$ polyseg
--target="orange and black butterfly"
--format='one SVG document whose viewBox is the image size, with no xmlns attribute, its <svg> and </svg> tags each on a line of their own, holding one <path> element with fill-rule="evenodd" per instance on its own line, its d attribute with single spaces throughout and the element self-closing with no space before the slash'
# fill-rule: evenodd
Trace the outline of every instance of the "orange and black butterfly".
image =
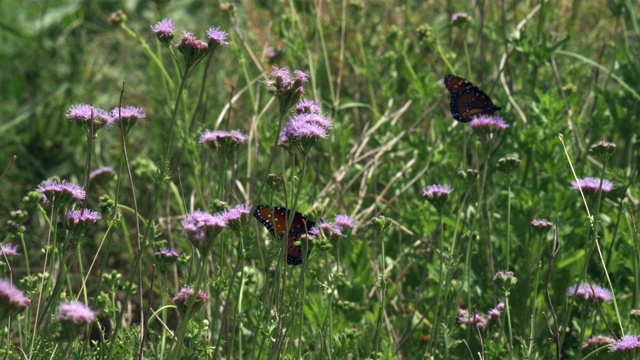
<svg viewBox="0 0 640 360">
<path fill-rule="evenodd" d="M 469 122 L 475 117 L 483 115 L 490 115 L 502 108 L 495 106 L 487 94 L 467 80 L 458 76 L 447 74 L 444 79 L 444 83 L 451 96 L 450 109 L 453 116 L 457 121 L 464 122 Z"/>
<path fill-rule="evenodd" d="M 299 240 L 301 236 L 308 234 L 310 229 L 315 226 L 315 222 L 305 218 L 301 213 L 295 212 L 287 237 L 287 263 L 291 265 L 298 265 L 302 264 L 302 246 L 293 244 Z M 256 207 L 256 209 L 253 214 L 256 219 L 266 227 L 271 234 L 281 239 L 285 232 L 291 211 L 281 207 L 271 207 L 267 205 L 261 205 Z"/>
</svg>

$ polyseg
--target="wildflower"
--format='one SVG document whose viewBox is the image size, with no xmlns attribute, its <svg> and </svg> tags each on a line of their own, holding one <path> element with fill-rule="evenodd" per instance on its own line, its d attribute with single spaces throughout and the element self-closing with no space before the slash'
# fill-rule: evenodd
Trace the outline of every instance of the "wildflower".
<svg viewBox="0 0 640 360">
<path fill-rule="evenodd" d="M 321 108 L 318 102 L 314 100 L 306 99 L 304 99 L 297 104 L 295 109 L 298 114 L 320 114 L 321 110 Z"/>
<path fill-rule="evenodd" d="M 508 295 L 513 286 L 517 283 L 517 279 L 512 271 L 501 270 L 494 275 L 493 280 L 498 286 L 500 288 Z"/>
<path fill-rule="evenodd" d="M 377 232 L 381 233 L 385 231 L 391 224 L 390 220 L 381 214 L 380 216 L 376 217 L 371 220 L 371 224 Z"/>
<path fill-rule="evenodd" d="M 95 313 L 82 302 L 75 301 L 70 303 L 64 303 L 60 304 L 56 318 L 61 326 L 61 330 L 57 336 L 59 341 L 71 341 L 75 339 L 83 332 L 84 332 L 85 326 L 93 322 L 95 318 Z"/>
<path fill-rule="evenodd" d="M 422 193 L 423 197 L 427 199 L 436 208 L 438 212 L 441 212 L 444 204 L 445 204 L 450 194 L 453 190 L 450 185 L 441 185 L 437 184 L 435 185 L 429 185 L 422 189 Z"/>
<path fill-rule="evenodd" d="M 250 213 L 251 207 L 243 204 L 239 204 L 232 208 L 227 210 L 223 211 L 221 215 L 222 217 L 234 231 L 239 232 L 241 228 L 244 221 L 242 220 L 246 220 L 248 214 Z"/>
<path fill-rule="evenodd" d="M 603 346 L 607 346 L 608 345 L 613 344 L 617 341 L 611 337 L 599 335 L 589 338 L 586 343 L 581 346 L 582 350 L 586 350 L 588 349 L 593 350 Z"/>
<path fill-rule="evenodd" d="M 496 307 L 495 307 L 488 312 L 488 316 L 491 318 L 495 318 L 500 317 L 505 308 L 505 305 L 504 300 L 501 300 Z"/>
<path fill-rule="evenodd" d="M 172 297 L 172 301 L 175 303 L 181 313 L 183 314 L 186 312 L 188 304 L 190 300 L 194 296 L 195 292 L 192 288 L 184 287 L 177 293 Z M 207 300 L 207 296 L 201 289 L 195 297 L 194 308 L 199 307 L 206 303 Z"/>
<path fill-rule="evenodd" d="M 454 25 L 461 25 L 469 21 L 469 17 L 467 13 L 465 12 L 457 12 L 451 15 L 451 23 Z"/>
<path fill-rule="evenodd" d="M 207 250 L 217 236 L 223 229 L 227 227 L 227 221 L 219 214 L 213 215 L 200 211 L 195 211 L 195 212 L 188 214 L 182 222 L 183 228 L 183 234 L 198 248 L 202 250 Z"/>
<path fill-rule="evenodd" d="M 90 172 L 89 177 L 90 181 L 94 181 L 98 178 L 107 177 L 107 176 L 112 177 L 116 175 L 116 173 L 112 167 L 102 167 L 97 169 Z"/>
<path fill-rule="evenodd" d="M 146 113 L 144 113 L 142 109 L 133 106 L 129 106 L 125 107 L 116 107 L 109 113 L 113 123 L 122 121 L 125 129 L 125 134 L 133 126 L 138 119 L 146 118 Z"/>
<path fill-rule="evenodd" d="M 513 170 L 518 168 L 521 162 L 520 160 L 515 157 L 505 157 L 507 158 L 502 158 L 498 160 L 497 165 L 498 170 L 503 171 L 501 172 L 509 173 Z"/>
<path fill-rule="evenodd" d="M 335 216 L 335 220 L 334 225 L 338 227 L 343 229 L 346 228 L 350 229 L 355 227 L 356 223 L 355 219 L 347 215 L 341 214 Z"/>
<path fill-rule="evenodd" d="M 468 324 L 476 327 L 480 329 L 484 329 L 488 326 L 490 319 L 483 315 L 478 313 L 471 315 L 467 309 L 459 309 L 457 314 L 457 318 L 460 324 Z"/>
<path fill-rule="evenodd" d="M 210 27 L 206 33 L 208 40 L 208 45 L 212 52 L 217 46 L 227 45 L 230 43 L 226 41 L 228 34 L 222 30 L 218 27 Z"/>
<path fill-rule="evenodd" d="M 464 170 L 459 170 L 458 174 L 465 182 L 468 185 L 472 184 L 478 179 L 479 175 L 479 171 L 476 169 L 468 169 Z"/>
<path fill-rule="evenodd" d="M 24 296 L 22 292 L 18 289 L 10 282 L 0 278 L 0 324 L 4 322 L 5 319 L 17 315 L 31 304 L 31 300 Z"/>
<path fill-rule="evenodd" d="M 205 143 L 214 150 L 220 151 L 225 159 L 229 157 L 238 147 L 238 146 L 247 142 L 248 136 L 237 130 L 228 131 L 210 130 L 205 130 L 201 135 L 199 143 L 204 145 Z"/>
<path fill-rule="evenodd" d="M 583 283 L 578 285 L 573 285 L 568 288 L 566 292 L 566 296 L 570 297 L 574 297 L 578 300 L 581 300 L 587 303 L 604 302 L 610 302 L 613 298 L 609 291 L 599 286 L 586 283 Z"/>
<path fill-rule="evenodd" d="M 601 140 L 594 144 L 590 147 L 590 151 L 597 155 L 603 162 L 607 162 L 611 155 L 615 152 L 616 148 L 616 144 L 612 142 L 609 142 Z"/>
<path fill-rule="evenodd" d="M 85 130 L 89 131 L 92 122 L 93 122 L 94 132 L 106 125 L 110 123 L 111 119 L 109 115 L 105 110 L 86 104 L 77 104 L 72 106 L 67 110 L 66 117 L 67 119 L 74 120 L 82 126 Z"/>
<path fill-rule="evenodd" d="M 0 250 L 0 258 L 5 257 L 21 255 L 17 252 L 17 245 L 15 245 L 11 243 L 5 243 L 1 245 Z"/>
<path fill-rule="evenodd" d="M 152 26 L 152 32 L 156 34 L 157 38 L 165 45 L 167 45 L 173 39 L 175 27 L 173 22 L 171 19 L 165 18 L 159 22 L 154 26 Z"/>
<path fill-rule="evenodd" d="M 36 190 L 41 193 L 41 202 L 47 205 L 52 203 L 54 199 L 58 203 L 55 205 L 64 205 L 69 203 L 73 200 L 78 201 L 83 201 L 86 197 L 86 193 L 82 187 L 63 179 L 60 183 L 55 180 L 47 180 L 47 181 L 37 186 Z"/>
<path fill-rule="evenodd" d="M 633 309 L 630 311 L 630 315 L 634 317 L 640 318 L 640 309 Z"/>
<path fill-rule="evenodd" d="M 491 140 L 498 133 L 510 127 L 502 118 L 495 116 L 490 116 L 482 115 L 474 118 L 469 124 L 471 129 L 478 134 L 483 136 L 487 140 Z"/>
<path fill-rule="evenodd" d="M 581 189 L 585 193 L 594 195 L 597 194 L 600 189 L 605 193 L 613 190 L 613 184 L 610 180 L 588 177 L 587 177 L 571 181 L 571 188 L 578 191 Z"/>
<path fill-rule="evenodd" d="M 280 114 L 283 115 L 297 102 L 301 96 L 305 95 L 303 85 L 308 82 L 309 78 L 308 72 L 304 72 L 299 70 L 295 70 L 293 76 L 287 68 L 274 68 L 274 69 L 270 75 L 270 79 L 265 81 L 265 85 L 270 92 L 278 98 L 280 109 Z"/>
<path fill-rule="evenodd" d="M 154 255 L 155 259 L 159 264 L 161 269 L 165 269 L 172 265 L 176 262 L 180 255 L 173 249 L 167 248 L 160 248 Z"/>
<path fill-rule="evenodd" d="M 327 138 L 331 124 L 329 120 L 319 115 L 311 114 L 301 114 L 291 119 L 282 129 L 279 138 L 279 145 L 289 150 L 299 150 L 304 154 L 308 153 L 312 146 L 321 138 Z"/>
<path fill-rule="evenodd" d="M 534 229 L 534 231 L 539 234 L 537 235 L 542 235 L 546 233 L 553 225 L 554 224 L 544 219 L 538 220 L 535 219 L 531 221 L 531 225 Z"/>
<path fill-rule="evenodd" d="M 96 223 L 101 217 L 101 213 L 91 210 L 86 208 L 81 210 L 74 210 L 68 211 L 66 216 L 66 220 L 69 225 L 78 228 L 82 231 L 92 223 Z"/>
<path fill-rule="evenodd" d="M 185 62 L 187 67 L 190 67 L 197 62 L 203 58 L 207 53 L 209 49 L 208 44 L 200 40 L 196 39 L 192 32 L 188 32 L 183 30 L 182 35 L 178 43 L 174 47 L 184 56 Z"/>
<path fill-rule="evenodd" d="M 636 335 L 625 335 L 609 347 L 609 351 L 614 352 L 619 352 L 625 355 L 628 355 L 630 359 L 635 359 L 635 355 L 640 354 L 640 337 Z"/>
</svg>

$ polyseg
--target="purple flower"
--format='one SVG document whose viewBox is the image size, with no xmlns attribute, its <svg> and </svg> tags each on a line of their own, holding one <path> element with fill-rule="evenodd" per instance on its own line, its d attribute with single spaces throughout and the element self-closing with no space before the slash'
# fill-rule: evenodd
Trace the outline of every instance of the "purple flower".
<svg viewBox="0 0 640 360">
<path fill-rule="evenodd" d="M 511 288 L 516 284 L 518 280 L 512 271 L 500 270 L 494 275 L 493 280 L 497 285 L 500 288 L 506 293 L 508 294 Z"/>
<path fill-rule="evenodd" d="M 274 85 L 278 93 L 279 92 L 284 92 L 292 90 L 293 86 L 293 79 L 290 72 L 287 68 L 280 68 L 274 67 L 272 72 L 270 75 L 272 79 L 269 80 L 269 84 Z"/>
<path fill-rule="evenodd" d="M 154 26 L 152 26 L 152 32 L 154 32 L 159 39 L 165 38 L 169 40 L 173 39 L 174 31 L 175 27 L 173 21 L 167 18 L 165 18 L 159 22 Z"/>
<path fill-rule="evenodd" d="M 223 229 L 227 227 L 227 221 L 219 214 L 212 215 L 198 210 L 189 214 L 188 214 L 182 222 L 183 228 L 183 234 L 197 247 L 203 249 L 208 249 L 212 242 Z"/>
<path fill-rule="evenodd" d="M 631 353 L 636 354 L 640 348 L 640 337 L 633 335 L 625 335 L 612 345 L 610 346 L 609 351 L 614 352 Z"/>
<path fill-rule="evenodd" d="M 491 132 L 497 130 L 504 130 L 510 127 L 502 118 L 495 116 L 489 116 L 483 115 L 474 118 L 469 124 L 471 129 L 485 132 L 487 131 Z"/>
<path fill-rule="evenodd" d="M 192 288 L 184 287 L 177 293 L 172 298 L 172 300 L 176 305 L 181 313 L 186 312 L 188 303 L 191 297 L 194 296 L 195 292 Z M 196 296 L 196 300 L 194 304 L 196 308 L 201 306 L 207 302 L 207 296 L 201 289 Z"/>
<path fill-rule="evenodd" d="M 54 180 L 47 180 L 47 181 L 37 186 L 35 190 L 41 193 L 41 202 L 47 205 L 55 199 L 64 203 L 66 203 L 72 200 L 79 201 L 83 201 L 86 197 L 86 193 L 82 187 L 78 185 L 65 180 L 60 183 Z"/>
<path fill-rule="evenodd" d="M 613 299 L 612 294 L 607 290 L 599 286 L 595 285 L 591 285 L 587 283 L 583 283 L 578 285 L 573 285 L 568 288 L 566 292 L 566 296 L 570 297 L 575 296 L 576 299 L 581 300 L 588 303 L 603 302 L 608 302 Z"/>
<path fill-rule="evenodd" d="M 453 190 L 450 185 L 441 185 L 429 185 L 422 189 L 422 193 L 423 197 L 427 199 L 436 208 L 438 212 L 442 211 L 443 207 L 447 200 L 449 195 Z"/>
<path fill-rule="evenodd" d="M 57 320 L 62 323 L 71 323 L 77 325 L 86 325 L 92 322 L 95 317 L 95 313 L 88 307 L 84 303 L 77 301 L 69 303 L 64 303 L 60 304 L 58 311 Z"/>
<path fill-rule="evenodd" d="M 234 143 L 239 145 L 244 143 L 248 140 L 248 136 L 237 130 L 228 131 L 210 130 L 206 130 L 201 133 L 200 144 L 215 143 L 220 143 L 224 141 L 230 141 Z"/>
<path fill-rule="evenodd" d="M 596 349 L 602 346 L 613 344 L 616 342 L 615 339 L 611 338 L 612 337 L 598 335 L 593 337 L 589 338 L 586 343 L 581 346 L 582 350 L 591 349 Z"/>
<path fill-rule="evenodd" d="M 434 198 L 439 197 L 448 196 L 453 190 L 450 185 L 428 185 L 428 186 L 422 189 L 422 193 L 423 197 L 428 198 Z"/>
<path fill-rule="evenodd" d="M 77 104 L 71 106 L 67 111 L 66 115 L 67 119 L 74 120 L 85 126 L 89 126 L 92 120 L 94 124 L 94 129 L 96 130 L 110 123 L 111 119 L 109 115 L 105 110 L 86 104 Z"/>
<path fill-rule="evenodd" d="M 5 319 L 11 316 L 15 316 L 29 306 L 31 303 L 30 299 L 24 296 L 22 292 L 18 289 L 10 282 L 0 278 L 0 323 L 4 322 Z"/>
<path fill-rule="evenodd" d="M 468 20 L 468 14 L 465 12 L 457 12 L 451 15 L 451 22 L 453 23 L 460 22 L 464 22 Z"/>
<path fill-rule="evenodd" d="M 630 311 L 630 315 L 634 317 L 640 317 L 640 309 L 633 309 Z"/>
<path fill-rule="evenodd" d="M 488 312 L 489 317 L 492 318 L 500 317 L 502 313 L 505 308 L 504 300 L 501 300 L 496 307 L 495 307 Z"/>
<path fill-rule="evenodd" d="M 116 122 L 121 120 L 136 120 L 146 118 L 146 113 L 144 113 L 142 109 L 132 106 L 125 107 L 120 107 L 122 108 L 116 107 L 110 112 L 110 116 L 112 120 L 112 122 Z"/>
<path fill-rule="evenodd" d="M 1 245 L 0 250 L 0 258 L 7 256 L 15 256 L 20 254 L 17 251 L 17 245 L 11 244 L 13 243 L 5 243 Z"/>
<path fill-rule="evenodd" d="M 606 193 L 613 189 L 613 184 L 610 180 L 588 177 L 587 177 L 571 181 L 571 187 L 575 190 L 579 191 L 581 188 L 584 193 L 596 194 L 600 188 Z"/>
<path fill-rule="evenodd" d="M 330 130 L 333 126 L 330 119 L 322 115 L 318 114 L 311 114 L 303 113 L 296 116 L 295 119 L 311 124 L 314 124 L 319 126 L 326 130 Z"/>
<path fill-rule="evenodd" d="M 490 319 L 481 314 L 477 313 L 471 315 L 467 309 L 459 309 L 457 315 L 458 320 L 460 324 L 467 324 L 478 327 L 479 329 L 483 329 L 487 327 L 489 323 Z"/>
<path fill-rule="evenodd" d="M 321 112 L 321 108 L 319 104 L 319 103 L 314 100 L 306 99 L 304 99 L 298 103 L 295 108 L 297 113 L 300 114 L 304 113 L 309 114 L 318 114 Z"/>
<path fill-rule="evenodd" d="M 323 126 L 316 122 L 310 122 L 307 116 L 319 116 L 312 114 L 300 114 L 293 118 L 282 128 L 279 139 L 279 145 L 288 149 L 292 148 L 303 152 L 304 153 L 308 152 L 312 146 L 316 143 L 319 138 L 328 138 L 328 128 Z M 329 124 L 331 123 L 327 120 Z"/>
<path fill-rule="evenodd" d="M 110 176 L 114 176 L 117 174 L 116 173 L 112 167 L 102 167 L 95 170 L 91 171 L 89 177 L 90 181 L 92 181 L 97 178 L 100 177 L 108 175 Z"/>
<path fill-rule="evenodd" d="M 301 96 L 305 95 L 303 85 L 308 82 L 310 73 L 298 70 L 295 70 L 293 76 L 287 68 L 278 68 L 274 67 L 269 79 L 264 82 L 268 90 L 277 97 L 280 105 L 280 112 L 283 116 L 290 108 L 296 104 Z"/>
<path fill-rule="evenodd" d="M 355 219 L 347 215 L 343 214 L 340 214 L 335 216 L 335 218 L 334 225 L 340 228 L 346 228 L 350 229 L 355 227 L 356 223 Z"/>
<path fill-rule="evenodd" d="M 594 153 L 604 162 L 608 161 L 609 157 L 614 153 L 616 148 L 616 144 L 614 143 L 601 140 L 590 147 L 590 151 Z"/>
<path fill-rule="evenodd" d="M 232 208 L 227 210 L 223 211 L 221 215 L 224 220 L 230 224 L 238 222 L 244 217 L 245 217 L 250 213 L 251 207 L 243 204 L 239 204 Z"/>
<path fill-rule="evenodd" d="M 544 220 L 536 220 L 534 219 L 531 223 L 532 226 L 535 227 L 547 228 L 553 226 L 553 223 L 543 219 Z"/>
<path fill-rule="evenodd" d="M 94 223 L 101 218 L 101 214 L 98 212 L 90 210 L 85 208 L 81 210 L 74 210 L 68 211 L 66 217 L 67 223 L 72 223 L 77 226 L 80 224 L 85 224 L 90 222 Z"/>
<path fill-rule="evenodd" d="M 165 268 L 171 265 L 176 262 L 180 255 L 173 249 L 165 248 L 160 248 L 154 255 L 156 261 L 160 264 L 161 268 Z"/>
<path fill-rule="evenodd" d="M 230 44 L 226 40 L 228 36 L 226 32 L 222 30 L 218 27 L 210 27 L 206 33 L 208 40 L 209 38 L 208 45 L 212 48 L 216 46 L 226 45 Z"/>
<path fill-rule="evenodd" d="M 200 40 L 196 39 L 192 32 L 188 32 L 183 30 L 182 35 L 179 41 L 174 47 L 184 56 L 187 67 L 191 66 L 195 63 L 203 58 L 207 53 L 209 49 L 207 43 Z"/>
</svg>

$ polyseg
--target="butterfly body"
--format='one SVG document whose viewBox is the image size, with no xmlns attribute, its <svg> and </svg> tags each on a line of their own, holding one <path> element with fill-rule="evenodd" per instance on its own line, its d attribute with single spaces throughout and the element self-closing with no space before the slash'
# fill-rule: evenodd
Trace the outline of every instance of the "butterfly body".
<svg viewBox="0 0 640 360">
<path fill-rule="evenodd" d="M 444 83 L 451 96 L 450 108 L 452 115 L 457 121 L 464 122 L 469 122 L 475 117 L 483 115 L 489 115 L 501 109 L 493 103 L 487 94 L 467 80 L 458 76 L 447 74 L 444 79 Z"/>
<path fill-rule="evenodd" d="M 291 265 L 300 265 L 302 262 L 302 247 L 294 244 L 304 235 L 307 234 L 310 229 L 315 226 L 314 222 L 305 218 L 302 214 L 295 212 L 286 238 L 287 242 L 287 263 Z M 267 229 L 274 237 L 282 238 L 285 234 L 286 229 L 291 211 L 285 208 L 279 207 L 272 207 L 265 205 L 256 206 L 256 209 L 253 214 L 256 219 L 267 228 Z"/>
</svg>

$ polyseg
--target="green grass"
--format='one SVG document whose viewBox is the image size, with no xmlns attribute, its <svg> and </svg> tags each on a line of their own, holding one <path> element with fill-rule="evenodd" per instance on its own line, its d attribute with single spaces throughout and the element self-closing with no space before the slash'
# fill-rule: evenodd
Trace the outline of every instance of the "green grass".
<svg viewBox="0 0 640 360">
<path fill-rule="evenodd" d="M 123 7 L 124 23 L 108 20 L 119 7 L 117 2 L 3 2 L 0 9 L 3 45 L 1 51 L 0 212 L 2 244 L 14 243 L 21 255 L 0 257 L 0 278 L 9 280 L 32 301 L 26 310 L 6 318 L 0 308 L 0 355 L 6 359 L 113 358 L 342 359 L 377 358 L 490 359 L 631 358 L 635 355 L 580 349 L 590 336 L 603 335 L 617 339 L 640 332 L 631 310 L 640 307 L 637 180 L 640 88 L 638 7 L 631 1 L 584 2 L 483 2 L 458 8 L 443 2 L 357 1 L 264 1 L 224 4 L 194 1 L 137 3 Z M 239 228 L 222 230 L 208 249 L 197 249 L 182 232 L 185 216 L 198 209 L 213 214 L 235 204 L 287 206 L 314 220 L 347 213 L 357 221 L 346 237 L 302 240 L 302 248 L 313 247 L 300 267 L 285 264 L 285 243 L 273 238 L 249 215 Z M 317 100 L 334 127 L 305 154 L 277 147 L 278 135 L 293 111 L 265 86 L 274 67 L 309 71 L 304 97 Z M 483 89 L 502 110 L 498 114 L 511 126 L 488 140 L 452 118 L 443 75 L 458 74 Z M 59 221 L 68 209 L 43 204 L 34 189 L 49 178 L 64 179 L 85 186 L 88 170 L 111 165 L 118 176 L 87 188 L 86 208 L 102 212 L 101 220 L 78 231 Z M 202 40 L 210 25 L 227 31 L 229 43 L 188 68 L 182 55 L 163 46 L 149 28 L 165 17 L 176 22 L 175 45 L 183 28 Z M 94 138 L 64 114 L 78 102 L 109 110 L 119 105 L 140 107 L 148 114 L 125 133 L 118 127 L 98 130 Z M 92 308 L 109 328 L 102 332 L 94 321 L 92 340 L 61 341 L 69 331 L 56 318 L 59 303 L 78 299 Z M 249 138 L 229 156 L 197 143 L 204 129 L 242 130 Z M 581 282 L 600 286 L 614 293 L 612 301 L 588 305 L 567 295 L 568 288 Z M 604 196 L 582 196 L 570 186 L 575 177 L 606 178 L 615 184 Z M 459 321 L 457 314 L 462 303 L 471 314 L 493 310 L 503 299 L 506 308 L 483 329 Z M 421 189 L 430 184 L 449 184 L 454 189 L 441 211 L 422 197 Z M 171 299 L 185 285 L 206 293 L 207 303 L 175 304 Z M 181 257 L 167 268 L 153 259 L 160 247 L 174 247 Z M 615 143 L 615 153 L 604 160 L 589 148 L 601 139 Z M 512 271 L 518 282 L 507 290 L 492 278 L 500 270 Z M 510 172 L 499 171 L 498 160 L 515 156 L 521 163 Z M 530 225 L 535 218 L 552 221 L 551 230 L 539 233 Z M 451 15 L 461 10 L 471 15 L 468 22 L 452 24 Z M 268 173 L 283 177 L 274 187 L 268 183 Z"/>
</svg>

